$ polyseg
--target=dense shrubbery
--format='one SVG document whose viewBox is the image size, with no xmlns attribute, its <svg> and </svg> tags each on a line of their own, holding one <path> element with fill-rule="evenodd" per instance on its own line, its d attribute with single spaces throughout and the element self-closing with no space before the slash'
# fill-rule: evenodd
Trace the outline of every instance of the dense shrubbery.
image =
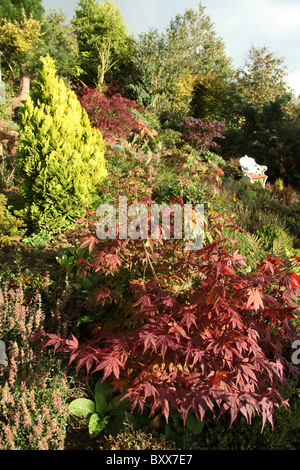
<svg viewBox="0 0 300 470">
<path fill-rule="evenodd" d="M 81 1 L 73 24 L 81 46 L 75 50 L 71 27 L 62 25 L 62 16 L 53 14 L 53 22 L 48 24 L 43 53 L 50 48 L 56 60 L 46 57 L 40 63 L 26 103 L 15 114 L 14 132 L 1 132 L 0 193 L 0 339 L 7 345 L 7 362 L 0 366 L 0 448 L 17 450 L 86 448 L 121 450 L 164 449 L 299 449 L 299 367 L 292 359 L 294 341 L 299 338 L 300 251 L 298 143 L 299 109 L 283 85 L 281 63 L 264 49 L 252 48 L 246 70 L 234 71 L 203 7 L 177 16 L 162 35 L 153 30 L 133 41 L 110 0 L 101 4 Z M 97 205 L 110 202 L 118 212 L 119 196 L 126 196 L 129 204 L 140 203 L 149 211 L 152 203 L 178 206 L 204 204 L 204 248 L 187 252 L 185 238 L 166 237 L 160 226 L 154 238 L 150 236 L 150 218 L 146 219 L 149 238 L 135 240 L 121 236 L 118 224 L 115 238 L 102 240 L 97 234 Z M 267 186 L 242 182 L 239 158 L 247 153 L 268 166 Z M 48 28 L 74 51 L 72 63 L 51 44 Z M 5 58 L 19 63 L 13 51 L 6 50 Z M 195 229 L 196 217 L 188 228 Z M 58 78 L 72 77 L 72 83 Z M 99 85 L 94 90 L 84 84 Z"/>
<path fill-rule="evenodd" d="M 242 156 L 246 154 L 253 157 L 260 164 L 266 165 L 268 169 L 267 173 L 270 180 L 274 183 L 277 178 L 282 178 L 287 186 L 288 182 L 299 188 L 300 175 L 299 174 L 299 154 L 300 150 L 299 133 L 299 120 L 292 116 L 286 114 L 284 110 L 285 103 L 278 99 L 278 101 L 272 102 L 267 102 L 261 111 L 254 106 L 248 103 L 241 109 L 241 116 L 244 116 L 244 122 L 241 128 L 229 129 L 226 134 L 226 139 L 221 143 L 223 156 L 227 159 L 232 156 Z"/>
</svg>

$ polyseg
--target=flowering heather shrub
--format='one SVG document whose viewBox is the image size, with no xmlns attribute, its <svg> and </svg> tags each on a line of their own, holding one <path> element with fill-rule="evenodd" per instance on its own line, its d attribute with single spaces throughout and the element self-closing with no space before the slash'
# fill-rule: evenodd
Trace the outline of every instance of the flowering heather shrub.
<svg viewBox="0 0 300 470">
<path fill-rule="evenodd" d="M 94 89 L 87 87 L 81 87 L 77 90 L 79 102 L 86 111 L 89 117 L 92 126 L 98 128 L 101 132 L 105 140 L 115 143 L 119 139 L 128 139 L 129 135 L 132 130 L 137 130 L 139 126 L 138 120 L 130 113 L 130 109 L 141 109 L 134 101 L 124 98 L 118 93 L 112 94 L 114 90 L 108 90 L 105 95 L 98 89 Z"/>
<path fill-rule="evenodd" d="M 179 410 L 185 423 L 189 409 L 202 421 L 207 410 L 231 414 L 231 425 L 240 412 L 249 422 L 255 414 L 262 415 L 263 428 L 266 422 L 272 423 L 275 407 L 289 405 L 280 395 L 280 388 L 289 376 L 299 377 L 299 369 L 291 363 L 291 344 L 299 335 L 291 322 L 298 307 L 294 301 L 299 296 L 300 278 L 291 271 L 288 263 L 271 256 L 259 263 L 256 272 L 248 272 L 244 257 L 235 249 L 233 237 L 225 237 L 223 220 L 209 218 L 205 228 L 212 242 L 197 252 L 186 252 L 182 241 L 168 240 L 117 240 L 100 241 L 94 232 L 83 239 L 81 247 L 89 250 L 89 258 L 79 260 L 81 272 L 86 276 L 91 273 L 99 278 L 87 301 L 87 305 L 97 316 L 90 324 L 90 334 L 87 339 L 78 341 L 73 335 L 67 340 L 56 334 L 47 334 L 46 345 L 70 353 L 70 361 L 76 361 L 78 370 L 86 367 L 87 373 L 99 371 L 113 386 L 115 390 L 124 391 L 131 401 L 133 410 L 143 411 L 146 401 L 151 407 L 151 416 L 159 408 L 168 422 L 170 410 Z M 93 223 L 87 219 L 87 227 L 93 228 Z"/>
<path fill-rule="evenodd" d="M 23 289 L 9 290 L 5 287 L 0 290 L 0 339 L 6 344 L 6 363 L 0 366 L 0 450 L 59 450 L 64 448 L 68 410 L 66 399 L 68 390 L 66 378 L 60 368 L 62 362 L 53 359 L 47 354 L 41 354 L 41 346 L 32 341 L 34 335 L 39 329 L 43 329 L 44 317 L 38 293 L 29 305 L 25 303 Z"/>
</svg>

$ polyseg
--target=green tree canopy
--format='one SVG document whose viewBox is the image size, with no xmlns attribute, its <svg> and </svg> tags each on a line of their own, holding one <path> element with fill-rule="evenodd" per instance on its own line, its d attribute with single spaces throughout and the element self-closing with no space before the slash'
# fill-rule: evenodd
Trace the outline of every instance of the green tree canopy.
<svg viewBox="0 0 300 470">
<path fill-rule="evenodd" d="M 182 67 L 188 67 L 195 75 L 205 75 L 209 73 L 227 78 L 229 73 L 233 72 L 231 59 L 226 54 L 224 42 L 216 33 L 210 16 L 206 15 L 204 7 L 200 1 L 198 6 L 198 10 L 187 9 L 183 15 L 177 14 L 167 27 L 166 34 L 167 48 L 170 52 L 171 57 Z"/>
<path fill-rule="evenodd" d="M 232 79 L 208 73 L 208 74 L 198 77 L 195 82 L 192 94 L 191 106 L 192 115 L 195 117 L 207 120 L 216 120 L 218 121 L 225 120 L 227 128 L 239 124 L 240 115 L 238 102 L 239 103 L 240 97 L 237 91 L 236 83 Z"/>
<path fill-rule="evenodd" d="M 200 3 L 197 11 L 188 8 L 183 15 L 178 14 L 170 23 L 166 30 L 162 34 L 154 29 L 140 35 L 136 44 L 134 63 L 136 71 L 136 80 L 132 88 L 139 103 L 148 106 L 160 115 L 166 112 L 174 112 L 174 104 L 181 102 L 180 109 L 185 110 L 182 101 L 178 95 L 178 90 L 182 89 L 180 82 L 188 80 L 189 85 L 193 82 L 192 77 L 197 77 L 212 73 L 218 76 L 225 77 L 233 73 L 231 59 L 226 56 L 224 42 L 216 35 L 210 17 L 205 14 L 205 7 Z M 190 97 L 184 96 L 187 105 Z"/>
<path fill-rule="evenodd" d="M 3 53 L 4 59 L 11 68 L 14 61 L 20 66 L 28 62 L 30 55 L 32 55 L 34 47 L 41 41 L 41 27 L 42 23 L 30 17 L 28 20 L 25 15 L 20 21 L 13 22 L 6 20 L 4 22 L 0 28 L 0 49 Z"/>
<path fill-rule="evenodd" d="M 42 33 L 43 43 L 38 53 L 44 56 L 48 54 L 54 59 L 57 74 L 63 77 L 72 77 L 77 76 L 79 72 L 78 59 L 78 49 L 77 40 L 75 35 L 73 26 L 68 22 L 67 15 L 61 10 L 50 9 L 46 14 L 44 18 L 44 22 L 42 28 Z"/>
<path fill-rule="evenodd" d="M 124 21 L 119 8 L 116 9 L 114 3 L 108 0 L 104 0 L 101 4 L 98 0 L 79 0 L 78 8 L 75 11 L 75 16 L 72 21 L 74 25 L 78 42 L 80 59 L 83 72 L 82 79 L 88 84 L 95 85 L 100 88 L 104 86 L 107 73 L 114 70 L 118 70 L 121 65 L 131 60 L 133 38 L 129 35 Z"/>
<path fill-rule="evenodd" d="M 262 110 L 265 104 L 276 99 L 284 97 L 289 91 L 285 80 L 287 76 L 287 68 L 284 57 L 278 57 L 266 47 L 259 48 L 252 45 L 249 52 L 243 68 L 238 71 L 237 78 L 240 94 L 245 98 L 248 103 Z"/>
<path fill-rule="evenodd" d="M 42 4 L 42 0 L 1 0 L 0 5 L 0 23 L 5 19 L 12 22 L 18 21 L 22 20 L 23 16 L 23 10 L 24 10 L 26 18 L 32 17 L 34 19 L 40 21 L 42 20 L 45 12 L 45 10 Z"/>
<path fill-rule="evenodd" d="M 30 64 L 35 56 L 37 50 L 41 43 L 41 29 L 42 23 L 36 20 L 31 17 L 27 18 L 23 10 L 23 15 L 22 19 L 14 22 L 7 20 L 4 21 L 0 27 L 0 50 L 3 54 L 4 63 L 8 66 L 14 80 L 17 78 L 16 74 L 19 74 L 20 85 L 19 94 L 15 99 L 15 104 L 16 106 L 25 99 L 29 91 L 30 77 Z"/>
</svg>

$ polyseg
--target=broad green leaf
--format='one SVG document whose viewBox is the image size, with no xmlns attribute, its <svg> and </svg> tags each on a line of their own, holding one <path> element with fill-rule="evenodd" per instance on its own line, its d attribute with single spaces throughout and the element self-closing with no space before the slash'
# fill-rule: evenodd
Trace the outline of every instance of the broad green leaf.
<svg viewBox="0 0 300 470">
<path fill-rule="evenodd" d="M 129 398 L 120 401 L 122 395 L 118 395 L 111 400 L 108 405 L 108 410 L 111 414 L 116 415 L 123 415 L 126 411 L 130 412 L 131 408 L 131 404 Z"/>
<path fill-rule="evenodd" d="M 95 413 L 91 415 L 89 422 L 89 426 L 88 426 L 90 438 L 93 439 L 99 435 L 101 431 L 105 428 L 109 421 L 108 417 L 101 418 L 97 413 Z"/>
<path fill-rule="evenodd" d="M 74 283 L 73 285 L 76 290 L 82 290 L 82 283 L 80 282 L 74 282 Z"/>
<path fill-rule="evenodd" d="M 88 290 L 88 291 L 92 289 L 93 285 L 92 281 L 91 280 L 87 278 L 83 278 L 83 283 L 84 289 Z"/>
<path fill-rule="evenodd" d="M 68 273 L 72 271 L 74 267 L 75 263 L 75 257 L 73 256 L 71 256 L 67 261 L 65 265 L 66 269 Z"/>
<path fill-rule="evenodd" d="M 61 260 L 63 267 L 66 263 L 67 261 L 67 257 L 64 253 L 61 259 Z"/>
<path fill-rule="evenodd" d="M 201 433 L 203 429 L 204 425 L 204 421 L 197 419 L 197 417 L 190 412 L 187 415 L 186 421 L 186 425 L 187 427 L 190 432 L 197 435 Z"/>
<path fill-rule="evenodd" d="M 165 428 L 165 433 L 160 435 L 161 438 L 167 440 L 165 441 L 169 441 L 178 442 L 179 440 L 177 434 L 173 431 L 169 425 L 166 425 Z"/>
<path fill-rule="evenodd" d="M 135 425 L 136 421 L 134 417 L 129 414 L 125 413 L 122 415 L 118 415 L 112 419 L 110 421 L 107 425 L 105 429 L 105 431 L 108 435 L 115 436 L 121 431 L 125 428 L 125 424 L 128 423 Z"/>
<path fill-rule="evenodd" d="M 83 416 L 87 417 L 90 413 L 95 413 L 96 409 L 95 403 L 92 401 L 88 399 L 84 398 L 80 398 L 72 401 L 69 405 L 69 411 L 76 416 Z"/>
<path fill-rule="evenodd" d="M 113 398 L 113 393 L 112 388 L 108 383 L 107 381 L 103 381 L 100 379 L 99 379 L 95 387 L 95 393 L 99 393 L 99 394 L 103 395 L 107 403 L 109 403 Z"/>
<path fill-rule="evenodd" d="M 103 394 L 96 392 L 95 394 L 96 410 L 101 416 L 105 416 L 107 413 L 107 402 Z"/>
</svg>

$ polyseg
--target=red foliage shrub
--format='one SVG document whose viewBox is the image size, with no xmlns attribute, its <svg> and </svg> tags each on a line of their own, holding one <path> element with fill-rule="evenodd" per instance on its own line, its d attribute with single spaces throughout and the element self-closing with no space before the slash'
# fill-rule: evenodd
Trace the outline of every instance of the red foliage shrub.
<svg viewBox="0 0 300 470">
<path fill-rule="evenodd" d="M 261 414 L 264 426 L 268 420 L 271 424 L 275 407 L 288 404 L 280 396 L 280 388 L 290 374 L 299 377 L 299 369 L 291 363 L 291 344 L 298 336 L 292 320 L 297 307 L 293 300 L 300 294 L 300 283 L 290 270 L 288 264 L 272 256 L 261 262 L 257 272 L 245 272 L 246 262 L 234 247 L 235 241 L 223 235 L 223 226 L 209 219 L 206 226 L 214 241 L 197 252 L 186 252 L 181 240 L 121 240 L 98 240 L 95 230 L 82 240 L 82 247 L 89 247 L 90 258 L 79 260 L 83 274 L 90 272 L 99 274 L 98 283 L 89 299 L 88 305 L 99 307 L 99 317 L 90 324 L 90 337 L 80 342 L 73 336 L 66 340 L 55 334 L 48 334 L 46 346 L 53 346 L 70 354 L 70 362 L 76 361 L 78 370 L 85 367 L 88 373 L 99 371 L 119 391 L 125 390 L 132 403 L 132 409 L 143 411 L 146 402 L 151 404 L 151 415 L 159 406 L 167 421 L 171 409 L 179 410 L 184 420 L 191 409 L 202 420 L 207 409 L 230 412 L 232 423 L 240 412 L 250 421 L 255 414 Z M 89 218 L 86 225 L 93 229 L 95 224 Z"/>
<path fill-rule="evenodd" d="M 216 138 L 224 138 L 223 134 L 225 131 L 225 125 L 223 122 L 215 121 L 207 121 L 196 118 L 189 116 L 185 116 L 179 124 L 183 129 L 185 134 L 185 138 L 191 142 L 194 146 L 198 148 L 203 152 L 209 150 L 213 147 L 217 147 L 219 145 L 213 140 Z"/>
<path fill-rule="evenodd" d="M 113 89 L 109 90 L 108 89 L 104 95 L 99 89 L 94 89 L 87 87 L 80 87 L 77 91 L 78 98 L 81 105 L 87 112 L 92 126 L 96 127 L 100 129 L 105 140 L 115 143 L 117 139 L 128 139 L 131 130 L 138 129 L 139 122 L 130 114 L 130 109 L 139 109 L 140 107 L 133 101 L 123 97 Z"/>
</svg>

